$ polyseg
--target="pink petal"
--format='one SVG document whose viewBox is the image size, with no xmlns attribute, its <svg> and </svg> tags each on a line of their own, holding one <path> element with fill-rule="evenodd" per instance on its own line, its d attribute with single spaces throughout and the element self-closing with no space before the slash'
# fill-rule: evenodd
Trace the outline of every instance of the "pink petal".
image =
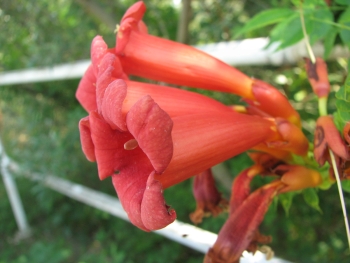
<svg viewBox="0 0 350 263">
<path fill-rule="evenodd" d="M 204 216 L 210 215 L 216 216 L 220 214 L 223 210 L 227 208 L 228 202 L 222 198 L 222 196 L 216 187 L 214 178 L 212 174 L 211 169 L 209 169 L 199 174 L 194 177 L 193 189 L 193 193 L 196 201 L 196 210 L 190 214 L 190 218 L 192 222 L 196 224 L 201 223 Z"/>
<path fill-rule="evenodd" d="M 89 117 L 85 117 L 80 120 L 79 123 L 80 138 L 83 152 L 88 160 L 92 162 L 96 161 L 94 144 L 93 143 L 91 136 L 90 128 Z"/>
<path fill-rule="evenodd" d="M 93 40 L 91 46 L 91 59 L 93 66 L 94 70 L 94 74 L 97 76 L 99 72 L 100 63 L 102 59 L 107 52 L 108 51 L 108 47 L 101 36 L 96 36 Z"/>
<path fill-rule="evenodd" d="M 93 65 L 90 65 L 86 71 L 84 75 L 80 81 L 78 88 L 76 92 L 76 97 L 79 102 L 82 106 L 87 112 L 93 111 L 97 109 L 96 98 L 96 77 L 94 74 Z"/>
<path fill-rule="evenodd" d="M 95 149 L 96 160 L 98 165 L 98 171 L 100 179 L 102 180 L 111 175 L 118 172 L 120 169 L 126 165 L 129 165 L 132 160 L 130 159 L 131 152 L 124 150 L 124 144 L 128 141 L 133 138 L 131 134 L 127 132 L 120 132 L 120 131 L 111 129 L 110 127 L 103 119 L 99 114 L 95 112 L 91 112 L 89 117 L 91 133 L 91 136 Z"/>
<path fill-rule="evenodd" d="M 154 172 L 152 172 L 147 181 L 147 185 L 143 197 L 141 207 L 141 215 L 142 221 L 146 228 L 150 230 L 155 230 L 163 228 L 173 222 L 176 218 L 176 212 L 167 205 L 166 204 L 163 195 L 163 191 L 162 186 L 160 182 L 154 179 Z"/>
<path fill-rule="evenodd" d="M 114 129 L 118 129 L 122 131 L 127 131 L 126 123 L 126 119 L 125 115 L 122 110 L 124 101 L 127 94 L 127 88 L 126 84 L 123 80 L 119 79 L 115 80 L 109 84 L 105 91 L 101 109 L 102 109 L 102 114 L 107 123 Z"/>
<path fill-rule="evenodd" d="M 253 239 L 258 228 L 264 217 L 273 198 L 277 193 L 277 189 L 279 185 L 275 186 L 267 186 L 260 188 L 251 194 L 230 216 L 218 234 L 218 238 L 213 246 L 207 254 L 204 261 L 205 263 L 216 262 L 234 263 L 238 262 L 243 251 L 248 248 Z"/>
<path fill-rule="evenodd" d="M 153 100 L 150 96 L 144 96 L 131 108 L 127 115 L 127 119 L 126 120 L 128 129 L 138 142 L 140 147 L 148 157 L 157 173 L 161 173 L 166 169 L 169 164 L 173 154 L 173 144 L 171 135 L 173 123 L 169 115 L 160 108 Z"/>
</svg>

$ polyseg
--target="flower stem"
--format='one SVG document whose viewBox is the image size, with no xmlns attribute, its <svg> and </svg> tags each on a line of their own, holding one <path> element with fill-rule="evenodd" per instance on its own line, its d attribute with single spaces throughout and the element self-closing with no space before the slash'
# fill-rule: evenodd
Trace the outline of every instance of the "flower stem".
<svg viewBox="0 0 350 263">
<path fill-rule="evenodd" d="M 342 208 L 344 219 L 347 235 L 348 243 L 350 249 L 350 234 L 349 223 L 348 221 L 346 208 L 343 194 L 341 184 L 340 178 L 337 167 L 334 155 L 332 151 L 330 149 L 329 151 L 330 155 L 334 172 L 336 178 L 338 189 L 339 194 Z"/>
<path fill-rule="evenodd" d="M 342 190 L 341 182 L 337 166 L 333 152 L 329 149 L 329 153 L 331 158 L 332 165 L 336 179 L 339 195 L 340 200 L 344 217 L 344 221 L 346 229 L 349 248 L 350 248 L 350 236 L 349 223 L 348 221 L 346 208 L 344 198 Z M 306 29 L 304 17 L 303 12 L 303 8 L 302 3 L 301 1 L 300 9 L 299 11 L 302 29 L 308 54 L 312 63 L 314 64 L 316 63 L 316 59 L 310 44 Z M 318 103 L 319 111 L 320 116 L 326 116 L 327 114 L 327 97 L 323 97 L 318 99 Z"/>
<path fill-rule="evenodd" d="M 310 57 L 311 62 L 314 64 L 315 64 L 316 60 L 315 56 L 313 52 L 310 44 L 308 35 L 307 34 L 305 23 L 304 17 L 302 4 L 301 3 L 299 13 L 300 15 L 301 25 L 303 33 L 306 46 L 308 53 Z"/>
<path fill-rule="evenodd" d="M 319 114 L 321 116 L 326 116 L 328 114 L 327 111 L 327 97 L 320 97 L 322 98 L 318 98 L 318 102 Z"/>
</svg>

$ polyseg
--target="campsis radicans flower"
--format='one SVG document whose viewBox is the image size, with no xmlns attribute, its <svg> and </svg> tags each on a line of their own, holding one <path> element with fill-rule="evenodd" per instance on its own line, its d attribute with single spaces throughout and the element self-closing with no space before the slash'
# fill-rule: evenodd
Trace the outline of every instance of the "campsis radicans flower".
<svg viewBox="0 0 350 263">
<path fill-rule="evenodd" d="M 162 228 L 175 220 L 176 213 L 166 205 L 162 193 L 163 189 L 187 179 L 227 159 L 248 149 L 272 136 L 271 121 L 254 116 L 249 116 L 233 112 L 230 108 L 202 95 L 174 88 L 131 81 L 125 78 L 117 56 L 108 51 L 92 60 L 92 64 L 87 73 L 95 76 L 94 85 L 84 79 L 79 86 L 77 97 L 89 112 L 89 116 L 82 119 L 79 124 L 83 151 L 88 160 L 97 162 L 99 176 L 102 180 L 112 175 L 112 181 L 123 206 L 133 224 L 146 231 Z M 80 95 L 89 93 L 96 101 L 96 105 L 92 103 L 90 98 Z M 92 44 L 94 53 L 94 43 L 102 44 L 101 38 L 96 38 Z"/>
<path fill-rule="evenodd" d="M 265 111 L 275 117 L 281 117 L 286 119 L 300 127 L 300 116 L 290 104 L 285 96 L 273 87 L 266 83 L 260 80 L 250 78 L 236 69 L 209 55 L 190 46 L 147 34 L 147 28 L 142 19 L 146 9 L 144 2 L 140 1 L 133 5 L 127 10 L 122 19 L 117 34 L 117 43 L 115 49 L 115 53 L 119 58 L 124 70 L 127 74 L 139 76 L 146 78 L 174 84 L 233 93 L 255 103 L 261 110 Z"/>
<path fill-rule="evenodd" d="M 217 189 L 215 185 L 215 181 L 211 169 L 209 169 L 199 174 L 194 177 L 193 189 L 194 197 L 195 197 L 197 206 L 195 211 L 190 214 L 190 218 L 193 223 L 198 224 L 202 222 L 203 217 L 211 215 L 216 216 L 222 212 L 227 209 L 228 203 L 225 199 L 223 199 L 221 194 Z"/>
<path fill-rule="evenodd" d="M 308 78 L 309 81 L 315 94 L 320 98 L 325 97 L 327 97 L 330 91 L 330 84 L 328 78 L 327 64 L 325 62 L 322 58 L 318 57 L 317 56 L 315 63 L 314 63 L 308 58 L 304 58 L 305 62 L 305 65 Z"/>
<path fill-rule="evenodd" d="M 285 164 L 280 160 L 266 154 L 256 153 L 253 156 L 257 163 L 241 172 L 235 179 L 232 186 L 232 194 L 229 207 L 230 207 L 229 217 L 219 233 L 218 238 L 214 245 L 208 252 L 203 263 L 238 263 L 243 251 L 246 250 L 253 253 L 257 251 L 259 244 L 267 244 L 271 241 L 271 237 L 262 235 L 259 231 L 258 228 L 274 197 L 281 193 L 299 190 L 310 187 L 315 187 L 321 183 L 321 176 L 317 171 L 311 170 L 302 166 Z M 250 194 L 250 182 L 257 174 L 279 176 L 280 178 L 270 183 L 259 188 Z"/>
<path fill-rule="evenodd" d="M 149 35 L 142 19 L 146 8 L 142 0 L 129 8 L 123 17 L 118 30 L 116 47 L 109 48 L 101 36 L 96 36 L 91 45 L 91 64 L 79 84 L 76 97 L 89 115 L 79 121 L 82 149 L 88 160 L 96 162 L 100 180 L 110 177 L 123 207 L 134 225 L 145 231 L 157 230 L 166 226 L 175 220 L 176 212 L 164 201 L 163 190 L 195 175 L 194 192 L 198 207 L 190 218 L 197 224 L 208 213 L 215 215 L 222 211 L 227 205 L 215 187 L 210 168 L 236 155 L 253 148 L 265 152 L 252 154 L 255 164 L 241 173 L 234 181 L 233 192 L 229 205 L 229 218 L 221 230 L 217 241 L 207 254 L 205 262 L 237 262 L 244 249 L 255 252 L 259 244 L 267 244 L 271 238 L 261 235 L 258 228 L 273 198 L 280 193 L 312 187 L 320 183 L 319 174 L 304 167 L 288 164 L 292 154 L 305 155 L 308 149 L 308 142 L 300 128 L 300 117 L 284 95 L 272 86 L 260 80 L 250 78 L 236 69 L 195 48 L 168 40 Z M 242 97 L 249 106 L 244 114 L 203 95 L 162 85 L 151 84 L 130 80 L 130 74 L 168 83 L 233 93 Z M 278 179 L 250 193 L 250 182 L 257 174 L 276 176 Z"/>
<path fill-rule="evenodd" d="M 135 103 L 126 116 L 126 123 L 127 131 L 113 130 L 109 124 L 95 111 L 90 112 L 90 116 L 80 120 L 81 139 L 83 150 L 90 161 L 97 160 L 100 179 L 102 179 L 112 175 L 112 180 L 119 197 L 132 223 L 144 230 L 152 230 L 164 227 L 175 219 L 175 213 L 167 209 L 162 194 L 162 189 L 169 187 L 205 170 L 212 166 L 246 150 L 263 140 L 270 134 L 270 123 L 261 119 L 234 113 L 210 111 L 196 114 L 191 114 L 172 118 L 153 101 L 150 96 L 145 96 Z M 258 129 L 260 133 L 256 134 L 254 129 Z"/>
<path fill-rule="evenodd" d="M 330 154 L 330 150 L 334 153 L 336 165 L 339 172 L 343 174 L 344 173 L 343 177 L 347 177 L 347 162 L 350 160 L 349 149 L 335 125 L 332 116 L 322 116 L 318 118 L 316 124 L 316 128 L 314 138 L 314 156 L 317 163 L 322 167 L 327 161 L 330 165 L 329 174 L 334 179 L 333 165 L 331 161 Z M 347 125 L 345 125 L 343 133 L 344 134 L 344 138 L 346 141 L 349 137 L 347 130 Z"/>
</svg>

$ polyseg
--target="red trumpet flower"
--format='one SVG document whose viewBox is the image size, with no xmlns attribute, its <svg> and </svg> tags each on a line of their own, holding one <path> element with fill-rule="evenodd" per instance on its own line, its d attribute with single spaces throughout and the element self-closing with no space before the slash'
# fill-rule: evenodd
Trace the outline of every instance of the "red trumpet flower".
<svg viewBox="0 0 350 263">
<path fill-rule="evenodd" d="M 80 125 L 82 148 L 88 159 L 97 162 L 99 175 L 101 179 L 112 175 L 113 183 L 120 199 L 132 222 L 140 228 L 147 231 L 162 228 L 174 220 L 176 216 L 174 210 L 169 212 L 162 195 L 162 189 L 173 185 L 205 170 L 216 164 L 248 149 L 272 136 L 271 122 L 258 117 L 243 115 L 234 112 L 229 108 L 211 99 L 198 94 L 176 89 L 160 86 L 116 79 L 123 74 L 119 68 L 118 58 L 113 54 L 106 51 L 104 56 L 99 56 L 96 78 L 95 98 L 96 102 L 96 109 L 91 110 L 89 116 L 81 120 Z M 79 89 L 83 91 L 85 86 L 81 85 Z M 80 98 L 84 105 L 84 98 Z M 151 97 L 156 98 L 156 103 Z M 93 63 L 92 69 L 96 68 Z"/>
<path fill-rule="evenodd" d="M 91 112 L 89 117 L 84 119 L 80 123 L 81 139 L 84 152 L 90 160 L 96 159 L 101 179 L 112 174 L 113 183 L 124 208 L 128 213 L 130 220 L 138 227 L 145 230 L 152 230 L 162 228 L 175 219 L 174 212 L 169 213 L 162 196 L 162 189 L 178 183 L 231 157 L 248 149 L 268 137 L 270 133 L 270 123 L 261 119 L 233 113 L 206 112 L 170 118 L 149 96 L 145 96 L 136 103 L 127 114 L 126 119 L 128 131 L 113 130 L 97 112 Z M 235 145 L 228 148 L 227 145 Z M 255 129 L 260 131 L 256 134 Z"/>
<path fill-rule="evenodd" d="M 310 83 L 314 92 L 319 98 L 326 97 L 327 97 L 330 91 L 330 84 L 328 78 L 328 76 L 327 65 L 323 59 L 318 57 L 314 63 L 308 58 L 304 58 L 306 65 L 306 70 L 308 77 Z"/>
<path fill-rule="evenodd" d="M 145 4 L 141 1 L 136 3 L 127 10 L 121 21 L 118 31 L 115 52 L 117 54 L 126 73 L 164 82 L 237 94 L 246 99 L 254 101 L 259 105 L 260 109 L 272 115 L 285 118 L 299 126 L 300 126 L 300 119 L 299 115 L 289 103 L 285 96 L 273 87 L 262 81 L 252 79 L 236 69 L 209 55 L 199 50 L 192 47 L 165 39 L 149 35 L 145 25 L 141 20 L 146 9 Z"/>
<path fill-rule="evenodd" d="M 328 116 L 322 116 L 317 119 L 315 134 L 314 139 L 314 155 L 316 160 L 320 166 L 323 166 L 327 160 L 331 165 L 329 153 L 329 149 L 333 151 L 335 155 L 345 160 L 349 160 L 349 154 L 346 146 L 342 138 L 333 121 L 332 117 Z"/>
<path fill-rule="evenodd" d="M 229 218 L 220 231 L 217 240 L 214 245 L 208 252 L 203 263 L 238 263 L 242 253 L 245 250 L 255 253 L 258 248 L 258 244 L 266 244 L 271 242 L 271 238 L 260 234 L 258 227 L 262 221 L 273 199 L 277 194 L 286 192 L 299 190 L 310 187 L 315 187 L 321 183 L 321 175 L 316 171 L 308 169 L 302 166 L 282 164 L 276 159 L 265 154 L 255 154 L 253 157 L 258 163 L 247 169 L 237 176 L 233 183 L 230 204 L 230 211 Z M 258 189 L 250 194 L 250 183 L 253 177 L 260 173 L 271 175 L 277 175 L 282 177 Z"/>
<path fill-rule="evenodd" d="M 197 224 L 202 222 L 202 217 L 211 215 L 216 216 L 226 209 L 229 203 L 224 199 L 215 186 L 214 178 L 212 174 L 211 169 L 209 169 L 199 174 L 194 177 L 193 192 L 196 200 L 197 206 L 195 211 L 190 214 L 190 218 L 193 223 Z"/>
</svg>

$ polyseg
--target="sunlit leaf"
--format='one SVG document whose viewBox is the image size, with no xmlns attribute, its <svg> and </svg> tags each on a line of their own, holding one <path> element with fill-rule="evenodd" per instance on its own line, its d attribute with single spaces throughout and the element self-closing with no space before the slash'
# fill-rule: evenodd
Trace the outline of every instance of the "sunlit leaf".
<svg viewBox="0 0 350 263">
<path fill-rule="evenodd" d="M 325 50 L 324 55 L 324 59 L 328 58 L 334 46 L 337 34 L 338 34 L 338 30 L 335 30 L 335 28 L 331 29 L 333 30 L 329 30 L 327 35 L 325 36 L 324 41 L 324 46 Z"/>
<path fill-rule="evenodd" d="M 278 8 L 276 9 L 270 9 L 259 13 L 247 22 L 243 28 L 237 32 L 236 36 L 241 34 L 247 32 L 260 28 L 273 24 L 280 22 L 285 19 L 289 17 L 295 13 L 293 10 L 285 8 Z"/>
<path fill-rule="evenodd" d="M 350 6 L 349 6 L 346 11 L 342 13 L 338 21 L 339 24 L 348 28 L 342 28 L 340 31 L 340 37 L 344 44 L 346 44 L 349 48 L 350 46 L 350 29 L 349 31 L 350 25 Z"/>
<path fill-rule="evenodd" d="M 274 42 L 279 42 L 279 46 L 278 49 L 281 49 L 292 45 L 300 41 L 303 37 L 303 35 L 301 25 L 300 17 L 298 13 L 294 13 L 294 14 L 277 25 L 274 28 L 271 32 L 271 43 Z"/>
<path fill-rule="evenodd" d="M 312 44 L 321 39 L 322 39 L 331 31 L 332 27 L 331 23 L 333 22 L 333 16 L 332 12 L 328 9 L 316 9 L 316 10 L 306 17 L 305 18 L 305 23 L 309 23 L 309 29 L 307 33 L 308 33 L 310 40 L 311 44 Z"/>
<path fill-rule="evenodd" d="M 348 74 L 344 84 L 338 91 L 335 95 L 336 99 L 337 112 L 334 114 L 335 122 L 336 123 L 338 128 L 342 129 L 342 127 L 344 127 L 345 122 L 349 121 L 350 119 L 350 74 Z"/>
</svg>

